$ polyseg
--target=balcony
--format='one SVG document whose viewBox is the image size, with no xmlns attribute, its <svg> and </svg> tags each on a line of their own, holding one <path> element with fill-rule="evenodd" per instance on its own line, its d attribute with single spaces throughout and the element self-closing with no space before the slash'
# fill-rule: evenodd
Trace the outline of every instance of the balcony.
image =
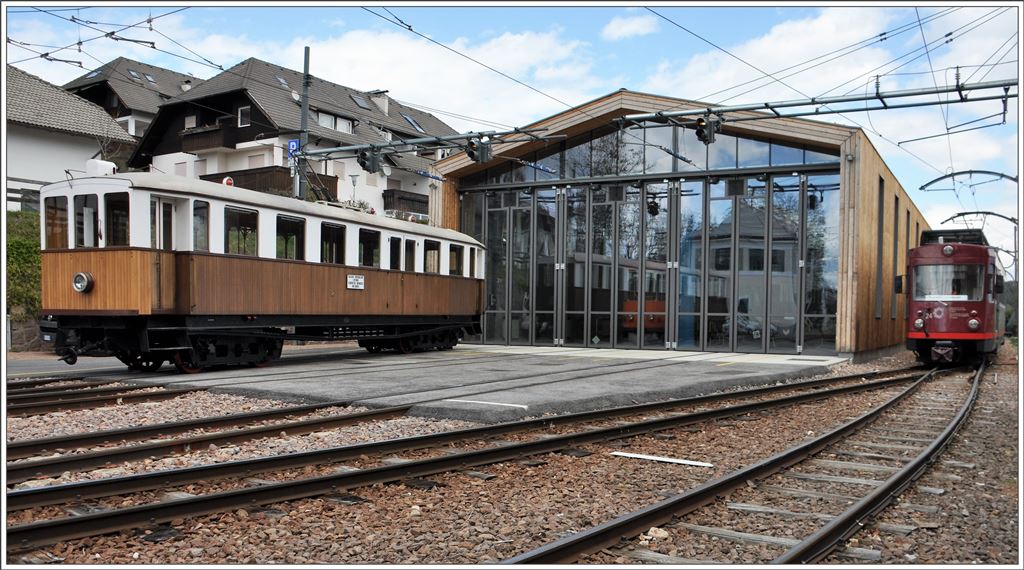
<svg viewBox="0 0 1024 570">
<path fill-rule="evenodd" d="M 198 127 L 183 130 L 180 134 L 182 141 L 182 152 L 190 153 L 218 149 L 234 149 L 238 141 L 238 128 L 232 125 L 222 124 L 212 126 Z"/>
<path fill-rule="evenodd" d="M 384 209 L 416 214 L 429 214 L 429 199 L 427 195 L 409 192 L 393 189 L 383 190 Z"/>
<path fill-rule="evenodd" d="M 272 194 L 284 196 L 292 196 L 293 188 L 293 180 L 289 168 L 278 166 L 269 166 L 257 168 L 216 173 L 200 176 L 200 179 L 219 183 L 226 177 L 231 177 L 236 187 Z M 337 199 L 337 191 L 338 177 L 321 174 L 313 175 L 311 174 L 309 178 L 310 183 L 326 187 L 327 194 L 333 198 Z"/>
</svg>

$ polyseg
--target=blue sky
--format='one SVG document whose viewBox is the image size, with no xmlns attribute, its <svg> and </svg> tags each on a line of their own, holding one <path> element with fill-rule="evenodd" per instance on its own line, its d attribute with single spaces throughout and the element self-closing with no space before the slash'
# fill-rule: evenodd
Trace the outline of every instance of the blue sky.
<svg viewBox="0 0 1024 570">
<path fill-rule="evenodd" d="M 199 5 L 153 20 L 154 33 L 146 25 L 121 32 L 122 37 L 152 41 L 178 57 L 125 41 L 102 39 L 83 43 L 82 51 L 53 49 L 101 34 L 58 17 L 127 25 L 179 9 L 183 4 L 154 4 L 152 8 L 95 5 L 78 11 L 36 12 L 84 6 L 6 2 L 6 37 L 32 45 L 6 43 L 4 60 L 59 85 L 86 72 L 78 66 L 39 59 L 31 49 L 81 63 L 88 70 L 121 55 L 205 78 L 217 73 L 197 56 L 227 67 L 252 56 L 301 71 L 303 46 L 311 46 L 313 75 L 361 90 L 388 89 L 394 98 L 438 110 L 435 114 L 459 130 L 489 130 L 495 125 L 523 125 L 567 109 L 557 100 L 576 105 L 622 87 L 694 100 L 763 75 L 639 5 L 495 6 L 403 6 L 369 7 L 382 16 L 403 21 L 417 31 L 528 84 L 549 96 L 541 95 L 427 41 L 355 5 L 305 6 L 262 4 Z M 733 89 L 704 100 L 713 103 L 756 103 L 873 90 L 873 73 L 882 73 L 882 91 L 953 83 L 953 66 L 962 66 L 964 78 L 986 63 L 971 81 L 1019 78 L 1021 13 L 1019 1 L 986 4 L 891 6 L 760 7 L 650 5 L 660 14 L 768 73 L 890 31 L 903 31 L 827 64 L 785 79 L 786 86 L 765 80 L 757 90 Z M 957 192 L 921 192 L 916 188 L 945 172 L 983 169 L 1018 175 L 1020 99 L 1009 99 L 1008 124 L 896 146 L 897 141 L 943 133 L 951 126 L 1002 111 L 999 101 L 823 117 L 836 122 L 864 125 L 871 140 L 933 226 L 961 210 L 989 210 L 1018 218 L 1018 185 L 1003 180 L 971 188 L 966 179 Z M 991 216 L 984 225 L 990 240 L 1012 251 L 1012 225 Z M 921 47 L 927 38 L 931 64 L 921 51 L 875 72 L 871 70 Z M 441 111 L 482 119 L 483 123 L 445 115 Z M 105 32 L 116 28 L 100 24 L 88 24 Z M 970 126 L 1001 122 L 1000 116 Z M 923 55 L 896 70 L 913 55 Z M 954 41 L 940 42 L 950 32 Z"/>
</svg>

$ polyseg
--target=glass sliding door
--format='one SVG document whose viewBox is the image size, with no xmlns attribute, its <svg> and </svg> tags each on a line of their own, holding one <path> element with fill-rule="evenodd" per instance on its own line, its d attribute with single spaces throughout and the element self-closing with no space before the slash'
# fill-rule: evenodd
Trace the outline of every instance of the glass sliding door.
<svg viewBox="0 0 1024 570">
<path fill-rule="evenodd" d="M 807 175 L 805 203 L 806 245 L 804 283 L 806 294 L 804 298 L 803 352 L 811 354 L 835 354 L 837 293 L 839 254 L 839 174 Z"/>
<path fill-rule="evenodd" d="M 750 177 L 746 182 L 743 195 L 736 197 L 735 210 L 736 214 L 735 281 L 736 290 L 734 350 L 738 352 L 764 352 L 764 335 L 767 306 L 766 297 L 766 284 L 765 253 L 767 222 L 767 194 L 765 182 Z"/>
<path fill-rule="evenodd" d="M 731 332 L 733 275 L 733 221 L 734 217 L 733 198 L 727 195 L 725 183 L 720 181 L 708 186 L 708 201 L 707 238 L 708 248 L 706 292 L 705 349 L 709 351 L 732 351 Z"/>
<path fill-rule="evenodd" d="M 702 326 L 701 319 L 704 271 L 703 267 L 704 191 L 704 181 L 681 181 L 679 195 L 679 255 L 678 317 L 677 350 L 702 350 Z"/>
<path fill-rule="evenodd" d="M 612 189 L 621 193 L 621 201 L 616 205 L 618 237 L 616 251 L 616 330 L 614 346 L 618 348 L 638 348 L 642 330 L 640 316 L 640 264 L 642 252 L 642 224 L 641 189 L 640 185 L 631 185 Z"/>
<path fill-rule="evenodd" d="M 587 312 L 588 226 L 588 191 L 586 187 L 567 187 L 565 194 L 565 273 L 563 312 L 563 327 L 564 345 L 569 346 L 585 346 L 587 342 L 586 318 Z"/>
<path fill-rule="evenodd" d="M 613 285 L 614 238 L 616 222 L 615 213 L 615 204 L 609 201 L 609 190 L 604 187 L 595 187 L 591 193 L 590 247 L 589 296 L 589 328 L 587 345 L 593 347 L 611 347 L 613 331 L 612 322 Z"/>
<path fill-rule="evenodd" d="M 667 272 L 670 245 L 669 222 L 670 184 L 665 182 L 646 185 L 643 209 L 644 229 L 644 244 L 643 293 L 642 348 L 651 348 L 664 349 L 668 338 L 667 303 L 668 299 L 667 292 L 668 287 Z"/>
<path fill-rule="evenodd" d="M 767 352 L 793 354 L 797 352 L 800 304 L 802 303 L 799 264 L 800 260 L 801 214 L 800 202 L 801 190 L 800 178 L 796 176 L 772 177 L 771 191 L 771 205 L 770 256 L 765 260 L 769 265 L 769 317 Z"/>
<path fill-rule="evenodd" d="M 554 344 L 555 284 L 555 263 L 557 246 L 556 235 L 558 215 L 555 189 L 536 190 L 535 215 L 535 250 L 536 262 L 534 268 L 534 306 L 533 311 L 534 333 L 533 344 L 540 346 Z"/>
<path fill-rule="evenodd" d="M 511 218 L 510 261 L 508 278 L 510 285 L 509 310 L 509 344 L 518 345 L 531 345 L 532 320 L 531 315 L 531 230 L 532 206 L 529 194 L 519 198 L 528 206 L 512 208 L 510 212 Z M 523 191 L 516 194 L 525 194 Z"/>
<path fill-rule="evenodd" d="M 485 307 L 484 340 L 490 344 L 505 344 L 508 340 L 506 314 L 507 306 L 508 243 L 509 227 L 507 210 L 500 208 L 500 197 L 499 199 L 499 209 L 488 209 L 486 218 L 487 232 L 486 303 Z"/>
</svg>

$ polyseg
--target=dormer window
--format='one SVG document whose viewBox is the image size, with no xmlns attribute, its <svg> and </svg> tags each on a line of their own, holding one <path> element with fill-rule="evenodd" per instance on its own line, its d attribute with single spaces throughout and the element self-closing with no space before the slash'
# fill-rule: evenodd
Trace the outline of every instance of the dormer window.
<svg viewBox="0 0 1024 570">
<path fill-rule="evenodd" d="M 347 133 L 353 133 L 353 123 L 351 120 L 340 117 L 336 118 L 336 130 Z"/>
<path fill-rule="evenodd" d="M 366 99 L 362 95 L 356 94 L 350 94 L 350 96 L 355 103 L 360 107 L 367 110 L 371 110 L 370 106 Z"/>
<path fill-rule="evenodd" d="M 197 123 L 197 116 L 194 114 L 190 115 L 186 115 L 184 119 L 184 128 L 188 129 L 196 127 Z"/>
<path fill-rule="evenodd" d="M 243 107 L 239 107 L 238 112 L 238 127 L 246 127 L 251 125 L 251 106 L 245 106 Z"/>
<path fill-rule="evenodd" d="M 419 133 L 425 133 L 425 130 L 419 125 L 417 121 L 410 116 L 404 113 L 401 113 L 402 117 L 405 118 L 408 123 L 416 129 Z"/>
<path fill-rule="evenodd" d="M 139 73 L 135 70 L 131 69 L 128 69 L 128 72 L 133 78 L 141 81 L 141 77 Z"/>
<path fill-rule="evenodd" d="M 353 121 L 343 117 L 339 117 L 323 111 L 315 111 L 316 115 L 317 123 L 322 127 L 342 132 L 349 133 L 353 133 Z"/>
<path fill-rule="evenodd" d="M 334 130 L 335 128 L 335 116 L 324 112 L 318 112 L 318 123 L 320 126 Z"/>
</svg>

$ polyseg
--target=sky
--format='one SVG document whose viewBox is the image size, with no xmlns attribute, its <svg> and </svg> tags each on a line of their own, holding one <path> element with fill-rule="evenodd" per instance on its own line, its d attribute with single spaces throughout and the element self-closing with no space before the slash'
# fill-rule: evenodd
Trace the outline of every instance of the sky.
<svg viewBox="0 0 1024 570">
<path fill-rule="evenodd" d="M 1019 78 L 1021 13 L 1020 2 L 922 3 L 916 8 L 891 4 L 766 6 L 651 4 L 619 3 L 546 5 L 541 3 L 474 6 L 459 4 L 424 6 L 398 2 L 361 6 L 357 4 L 150 3 L 145 6 L 4 2 L 5 61 L 59 86 L 120 55 L 206 79 L 250 56 L 301 71 L 304 45 L 311 48 L 310 73 L 326 80 L 361 90 L 386 89 L 394 99 L 429 110 L 461 132 L 495 130 L 525 125 L 622 88 L 722 105 L 783 101 L 873 92 L 877 74 L 881 92 L 954 84 L 958 65 L 964 83 Z M 984 169 L 1017 177 L 1020 165 L 1019 98 L 1009 98 L 1004 125 L 1001 100 L 821 116 L 816 119 L 863 127 L 877 150 L 934 228 L 983 227 L 991 243 L 1013 252 L 1013 224 L 995 216 L 975 216 L 941 224 L 948 217 L 964 211 L 990 211 L 1019 219 L 1018 185 L 1010 180 L 981 174 L 931 185 L 957 191 L 920 191 L 919 187 L 947 173 Z M 104 34 L 137 24 L 117 33 L 118 41 Z M 911 139 L 962 131 L 915 142 Z M 129 40 L 154 41 L 155 48 Z M 938 100 L 935 95 L 913 101 Z"/>
</svg>

